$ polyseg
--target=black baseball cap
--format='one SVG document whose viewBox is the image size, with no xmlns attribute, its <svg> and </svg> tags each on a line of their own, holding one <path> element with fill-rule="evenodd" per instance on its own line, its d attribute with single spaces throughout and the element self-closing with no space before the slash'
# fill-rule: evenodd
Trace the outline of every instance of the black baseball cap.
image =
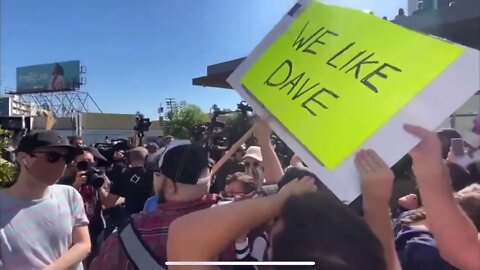
<svg viewBox="0 0 480 270">
<path fill-rule="evenodd" d="M 59 148 L 66 149 L 69 155 L 73 156 L 80 155 L 83 153 L 82 149 L 74 146 L 70 145 L 67 139 L 61 136 L 53 131 L 40 131 L 26 134 L 21 140 L 15 152 L 23 152 L 30 153 L 37 150 L 45 150 Z"/>
<path fill-rule="evenodd" d="M 182 144 L 180 145 L 174 146 L 169 149 L 167 148 L 163 155 L 159 158 L 157 170 L 169 178 L 174 182 L 185 184 L 196 185 L 203 171 L 208 168 L 209 164 L 208 154 L 204 148 L 196 144 Z"/>
<path fill-rule="evenodd" d="M 84 151 L 90 152 L 95 159 L 104 161 L 108 161 L 106 157 L 101 154 L 99 150 L 95 147 L 87 146 L 82 146 L 84 147 L 79 147 Z"/>
</svg>

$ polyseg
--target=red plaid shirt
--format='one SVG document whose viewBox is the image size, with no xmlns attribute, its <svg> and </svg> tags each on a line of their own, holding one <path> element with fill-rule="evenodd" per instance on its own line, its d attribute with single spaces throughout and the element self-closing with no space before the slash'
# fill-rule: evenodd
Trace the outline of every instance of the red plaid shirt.
<svg viewBox="0 0 480 270">
<path fill-rule="evenodd" d="M 133 215 L 134 226 L 141 236 L 143 241 L 160 262 L 166 262 L 167 258 L 166 254 L 168 230 L 169 225 L 176 219 L 184 215 L 200 210 L 208 208 L 217 203 L 219 199 L 214 195 L 209 195 L 201 199 L 185 203 L 168 203 L 160 204 L 155 212 L 147 213 L 142 213 Z M 93 261 L 89 269 L 93 270 L 97 269 L 102 270 L 114 269 L 115 270 L 126 270 L 135 269 L 129 260 L 118 238 L 117 234 L 112 234 L 105 242 L 102 246 L 98 256 Z"/>
</svg>

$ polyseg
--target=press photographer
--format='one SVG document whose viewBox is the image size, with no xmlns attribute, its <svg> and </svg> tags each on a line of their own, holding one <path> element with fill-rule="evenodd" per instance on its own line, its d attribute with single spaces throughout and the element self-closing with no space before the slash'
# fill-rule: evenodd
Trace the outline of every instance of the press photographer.
<svg viewBox="0 0 480 270">
<path fill-rule="evenodd" d="M 60 179 L 59 184 L 70 185 L 79 191 L 82 197 L 86 214 L 89 221 L 88 227 L 92 246 L 91 254 L 95 254 L 96 240 L 105 227 L 105 221 L 103 216 L 102 203 L 103 199 L 98 191 L 101 187 L 108 188 L 109 181 L 102 170 L 96 167 L 99 161 L 106 161 L 106 159 L 95 147 L 82 147 L 83 154 L 76 157 L 74 161 L 67 169 L 64 176 Z M 90 258 L 87 258 L 86 263 L 88 264 Z"/>
<path fill-rule="evenodd" d="M 127 162 L 125 152 L 129 150 L 129 144 L 128 140 L 122 139 L 114 139 L 106 143 L 99 143 L 95 144 L 95 148 L 97 148 L 102 155 L 108 160 L 98 164 L 106 168 L 106 174 L 109 180 L 113 182 L 120 177 L 123 172 L 127 167 Z"/>
</svg>

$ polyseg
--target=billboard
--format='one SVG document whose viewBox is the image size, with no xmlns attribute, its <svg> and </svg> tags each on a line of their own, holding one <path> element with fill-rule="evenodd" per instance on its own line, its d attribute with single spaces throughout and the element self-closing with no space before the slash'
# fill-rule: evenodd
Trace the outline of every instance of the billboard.
<svg viewBox="0 0 480 270">
<path fill-rule="evenodd" d="M 74 90 L 78 88 L 80 84 L 80 61 L 69 61 L 67 62 L 61 62 L 46 64 L 21 67 L 17 68 L 16 76 L 17 82 L 17 93 L 52 91 L 63 91 Z"/>
</svg>

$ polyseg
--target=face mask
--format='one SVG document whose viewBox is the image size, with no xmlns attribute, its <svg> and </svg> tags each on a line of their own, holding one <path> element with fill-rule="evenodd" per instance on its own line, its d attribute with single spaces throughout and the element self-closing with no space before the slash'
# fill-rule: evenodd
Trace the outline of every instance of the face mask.
<svg viewBox="0 0 480 270">
<path fill-rule="evenodd" d="M 250 167 L 246 167 L 245 169 L 245 173 L 253 177 L 255 181 L 255 183 L 259 186 L 261 186 L 263 182 L 264 178 L 264 173 L 263 168 L 259 167 L 261 166 L 254 167 L 256 166 L 252 166 Z"/>
</svg>

